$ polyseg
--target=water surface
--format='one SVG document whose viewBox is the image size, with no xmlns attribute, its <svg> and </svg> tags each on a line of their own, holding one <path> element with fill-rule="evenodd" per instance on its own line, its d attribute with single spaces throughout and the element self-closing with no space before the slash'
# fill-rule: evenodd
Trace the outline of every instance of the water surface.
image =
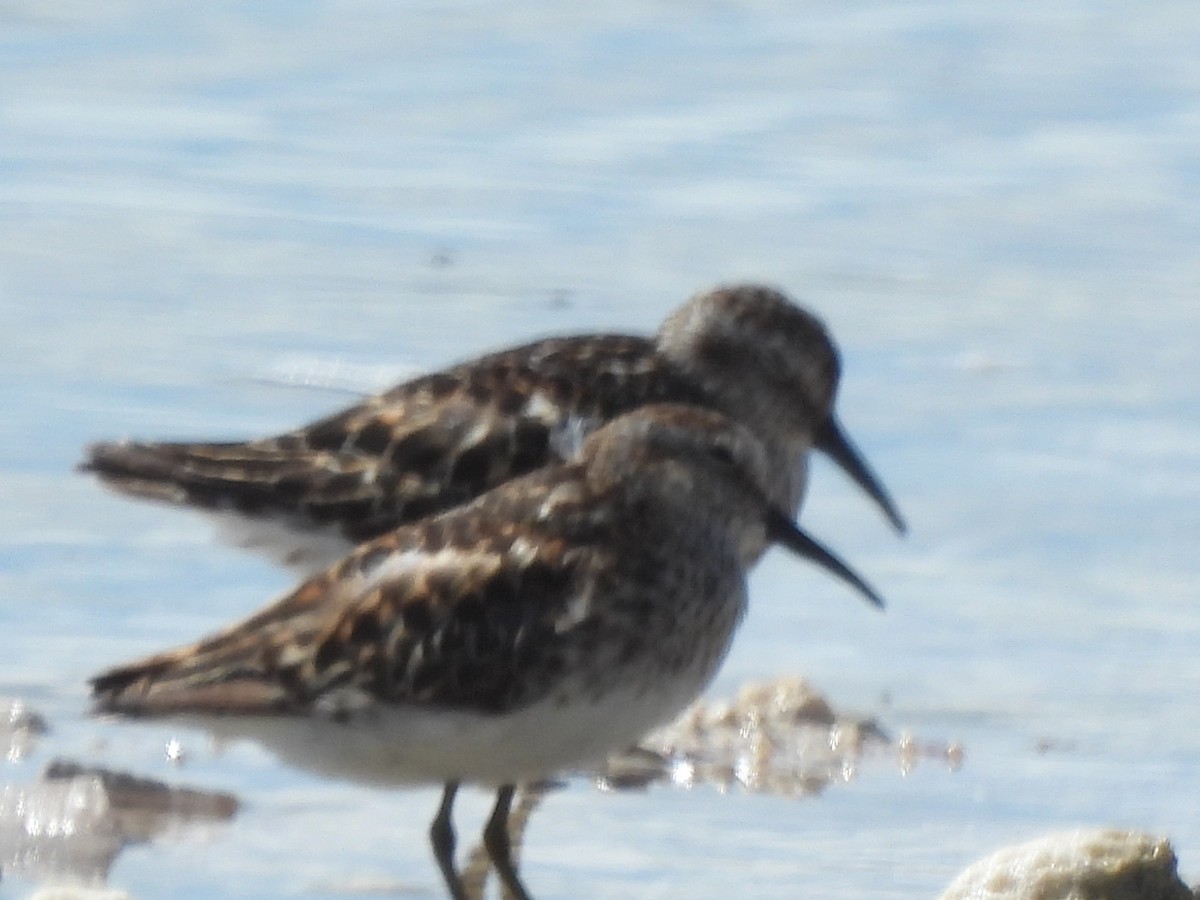
<svg viewBox="0 0 1200 900">
<path fill-rule="evenodd" d="M 1200 21 L 1191 2 L 893 4 L 881 2 L 611 3 L 587 12 L 549 4 L 313 2 L 284 4 L 14 3 L 0 5 L 0 497 L 0 695 L 25 697 L 54 725 L 33 755 L 3 769 L 5 782 L 26 781 L 57 754 L 236 793 L 246 805 L 232 825 L 195 830 L 126 851 L 109 881 L 137 897 L 333 896 L 354 884 L 436 895 L 438 880 L 424 843 L 434 792 L 372 793 L 286 771 L 249 746 L 214 753 L 192 733 L 182 771 L 164 759 L 171 730 L 88 721 L 84 679 L 107 664 L 194 637 L 261 604 L 291 583 L 287 573 L 215 543 L 202 520 L 110 497 L 71 470 L 85 442 L 102 437 L 243 436 L 283 429 L 347 402 L 345 392 L 542 333 L 652 329 L 689 293 L 729 279 L 769 280 L 795 293 L 827 320 L 845 353 L 841 416 L 903 507 L 913 532 L 902 542 L 833 468 L 818 462 L 803 520 L 887 593 L 891 608 L 880 617 L 838 586 L 779 555 L 753 576 L 753 608 L 713 692 L 779 673 L 805 672 L 840 706 L 878 715 L 888 728 L 967 747 L 961 772 L 925 765 L 905 776 L 887 759 L 864 766 L 856 780 L 808 800 L 665 789 L 609 796 L 575 784 L 539 809 L 529 834 L 527 879 L 539 897 L 933 897 L 965 863 L 1001 845 L 1076 824 L 1146 829 L 1173 839 L 1186 877 L 1200 881 L 1200 731 L 1196 541 L 1200 533 L 1200 251 Z M 460 816 L 465 837 L 485 813 L 481 795 Z"/>
</svg>

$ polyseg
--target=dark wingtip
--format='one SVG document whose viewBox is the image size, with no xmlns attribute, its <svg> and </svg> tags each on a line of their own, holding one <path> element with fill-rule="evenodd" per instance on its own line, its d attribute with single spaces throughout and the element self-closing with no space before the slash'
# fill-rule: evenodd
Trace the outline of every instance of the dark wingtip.
<svg viewBox="0 0 1200 900">
<path fill-rule="evenodd" d="M 90 678 L 87 683 L 90 689 L 91 712 L 95 714 L 102 714 L 116 711 L 119 706 L 119 699 L 124 691 L 136 680 L 136 676 L 128 669 L 111 669 Z"/>
<path fill-rule="evenodd" d="M 173 654 L 162 654 L 136 663 L 110 668 L 91 677 L 86 681 L 90 689 L 91 714 L 105 714 L 138 715 L 142 708 L 141 694 L 152 681 L 170 670 L 174 662 Z"/>
<path fill-rule="evenodd" d="M 907 525 L 893 500 L 840 425 L 832 411 L 814 435 L 813 447 L 826 454 L 863 490 L 875 501 L 895 530 L 902 535 L 907 534 Z"/>
<path fill-rule="evenodd" d="M 82 460 L 75 464 L 74 471 L 78 473 L 94 473 L 99 471 L 98 461 L 103 455 L 106 449 L 113 444 L 105 442 L 98 442 L 85 445 Z"/>
<path fill-rule="evenodd" d="M 767 531 L 770 538 L 798 555 L 810 560 L 854 588 L 869 602 L 882 611 L 885 607 L 885 602 L 879 593 L 837 556 L 799 528 L 786 514 L 772 508 L 767 515 Z"/>
<path fill-rule="evenodd" d="M 136 446 L 127 441 L 103 441 L 89 444 L 85 446 L 82 460 L 73 467 L 76 472 L 104 476 L 127 474 L 128 460 Z"/>
</svg>

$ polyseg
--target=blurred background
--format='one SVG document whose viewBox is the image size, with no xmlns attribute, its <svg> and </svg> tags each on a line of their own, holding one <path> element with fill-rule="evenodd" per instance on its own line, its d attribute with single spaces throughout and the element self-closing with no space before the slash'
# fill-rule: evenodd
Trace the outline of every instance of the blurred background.
<svg viewBox="0 0 1200 900">
<path fill-rule="evenodd" d="M 0 783 L 30 784 L 50 758 L 65 757 L 238 795 L 244 806 L 231 823 L 182 830 L 121 854 L 107 880 L 134 897 L 431 896 L 441 889 L 424 840 L 436 792 L 372 793 L 285 770 L 250 746 L 215 750 L 196 732 L 88 720 L 85 678 L 111 663 L 193 638 L 264 603 L 293 581 L 267 562 L 215 543 L 204 520 L 108 495 L 73 469 L 86 442 L 100 438 L 245 437 L 289 428 L 398 378 L 537 335 L 597 330 L 648 332 L 691 293 L 732 279 L 774 282 L 825 318 L 844 352 L 841 417 L 905 511 L 912 533 L 901 541 L 839 473 L 818 460 L 802 520 L 881 589 L 891 606 L 878 616 L 833 582 L 772 555 L 752 578 L 753 609 L 712 693 L 725 696 L 747 680 L 803 673 L 838 706 L 876 717 L 888 732 L 964 746 L 962 769 L 867 759 L 849 782 L 804 799 L 705 788 L 602 795 L 581 782 L 550 797 L 529 826 L 525 879 L 538 897 L 933 897 L 965 863 L 1001 845 L 1077 824 L 1143 829 L 1172 839 L 1191 882 L 1200 881 L 1200 678 L 1197 549 L 1200 530 L 1200 25 L 1193 0 L 994 2 L 614 2 L 583 10 L 546 2 L 299 0 L 266 3 L 0 0 L 0 693 L 36 708 L 50 730 L 0 766 Z M 460 832 L 472 834 L 487 802 L 464 803 Z M 23 896 L 33 885 L 6 872 L 0 895 Z M 187 750 L 180 765 L 163 750 L 175 738 Z"/>
</svg>

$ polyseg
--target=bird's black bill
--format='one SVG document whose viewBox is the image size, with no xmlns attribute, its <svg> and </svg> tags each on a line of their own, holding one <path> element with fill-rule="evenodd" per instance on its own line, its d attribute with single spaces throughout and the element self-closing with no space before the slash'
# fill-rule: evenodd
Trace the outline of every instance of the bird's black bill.
<svg viewBox="0 0 1200 900">
<path fill-rule="evenodd" d="M 777 542 L 798 555 L 814 562 L 859 591 L 868 600 L 882 610 L 885 604 L 876 591 L 836 556 L 804 532 L 785 514 L 772 508 L 767 515 L 767 534 L 772 541 Z"/>
<path fill-rule="evenodd" d="M 814 447 L 826 454 L 843 469 L 845 473 L 877 503 L 893 526 L 901 534 L 906 532 L 907 526 L 893 501 L 838 423 L 836 417 L 831 413 L 814 436 Z"/>
</svg>

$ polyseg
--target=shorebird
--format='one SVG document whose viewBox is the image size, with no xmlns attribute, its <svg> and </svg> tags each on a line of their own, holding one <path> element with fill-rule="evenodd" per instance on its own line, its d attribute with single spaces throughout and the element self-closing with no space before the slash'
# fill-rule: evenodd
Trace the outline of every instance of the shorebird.
<svg viewBox="0 0 1200 900">
<path fill-rule="evenodd" d="M 374 539 L 259 612 L 208 639 L 104 672 L 91 680 L 96 710 L 131 717 L 181 717 L 223 738 L 255 739 L 286 762 L 332 776 L 383 785 L 429 782 L 444 784 L 442 801 L 429 833 L 434 855 L 452 898 L 466 897 L 454 860 L 453 804 L 460 782 L 475 782 L 498 789 L 482 840 L 501 880 L 517 898 L 528 898 L 511 858 L 506 826 L 515 786 L 595 763 L 681 711 L 712 678 L 747 607 L 745 572 L 773 541 L 815 562 L 881 605 L 873 590 L 767 499 L 773 483 L 767 453 L 748 429 L 711 410 L 677 405 L 650 405 L 618 418 L 586 438 L 576 458 L 501 485 L 472 502 Z"/>
<path fill-rule="evenodd" d="M 710 407 L 744 423 L 763 441 L 771 466 L 769 499 L 794 515 L 804 494 L 809 448 L 827 453 L 876 501 L 897 531 L 906 528 L 897 508 L 840 426 L 833 407 L 840 369 L 839 354 L 821 321 L 773 288 L 745 283 L 694 295 L 667 319 L 655 337 L 603 334 L 545 339 L 488 355 L 409 381 L 289 433 L 245 442 L 201 443 L 104 442 L 91 445 L 81 466 L 121 493 L 217 512 L 228 537 L 308 571 L 334 561 L 358 543 L 396 527 L 468 501 L 500 483 L 569 456 L 587 434 L 614 417 L 650 402 L 678 402 Z"/>
</svg>

